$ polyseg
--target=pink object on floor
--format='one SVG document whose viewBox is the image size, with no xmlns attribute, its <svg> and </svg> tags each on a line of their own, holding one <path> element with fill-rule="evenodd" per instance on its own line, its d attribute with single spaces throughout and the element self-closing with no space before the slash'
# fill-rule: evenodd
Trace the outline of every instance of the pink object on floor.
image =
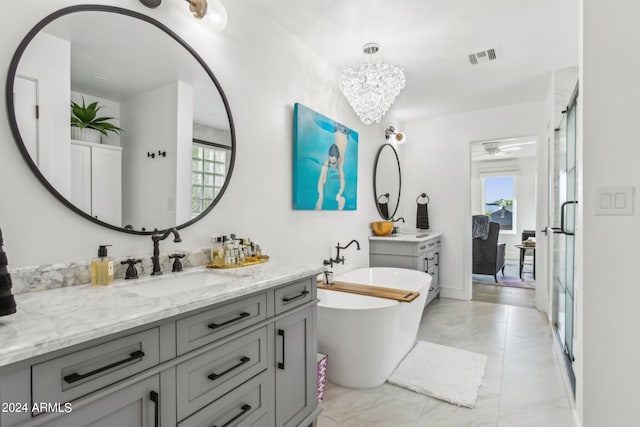
<svg viewBox="0 0 640 427">
<path fill-rule="evenodd" d="M 320 403 L 324 398 L 325 389 L 326 383 L 326 379 L 327 365 L 328 359 L 327 355 L 321 353 L 317 353 L 317 402 Z"/>
</svg>

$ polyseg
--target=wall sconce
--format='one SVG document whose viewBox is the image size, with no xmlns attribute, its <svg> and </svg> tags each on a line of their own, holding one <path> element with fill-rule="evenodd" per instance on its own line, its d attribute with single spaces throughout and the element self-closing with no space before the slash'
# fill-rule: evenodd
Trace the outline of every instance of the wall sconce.
<svg viewBox="0 0 640 427">
<path fill-rule="evenodd" d="M 389 125 L 385 130 L 385 138 L 388 140 L 393 137 L 393 139 L 396 143 L 400 145 L 405 143 L 407 139 L 407 137 L 405 133 L 400 131 L 396 131 L 394 127 L 395 126 Z"/>
<path fill-rule="evenodd" d="M 209 21 L 213 26 L 216 31 L 221 32 L 226 27 L 227 21 L 227 13 L 223 4 L 218 0 L 186 0 L 189 5 L 189 9 L 195 18 L 200 19 L 207 16 Z M 157 8 L 162 2 L 162 0 L 139 0 L 142 4 L 150 8 Z"/>
</svg>

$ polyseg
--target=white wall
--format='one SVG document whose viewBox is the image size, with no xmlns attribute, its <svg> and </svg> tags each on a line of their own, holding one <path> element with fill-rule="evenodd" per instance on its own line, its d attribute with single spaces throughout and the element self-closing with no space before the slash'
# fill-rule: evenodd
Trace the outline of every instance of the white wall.
<svg viewBox="0 0 640 427">
<path fill-rule="evenodd" d="M 20 61 L 17 74 L 30 77 L 38 80 L 38 94 L 40 110 L 39 129 L 39 170 L 53 185 L 59 193 L 69 198 L 71 189 L 70 163 L 70 46 L 68 42 L 45 33 L 41 33 L 36 36 L 25 50 Z M 10 59 L 7 55 L 16 51 L 14 47 L 5 51 L 7 69 Z M 8 134 L 6 140 L 10 141 L 14 139 Z"/>
<path fill-rule="evenodd" d="M 406 123 L 405 130 L 411 139 L 400 148 L 404 155 L 403 192 L 403 210 L 408 224 L 415 226 L 415 197 L 424 191 L 430 196 L 429 213 L 431 230 L 444 232 L 441 271 L 442 294 L 446 297 L 470 299 L 471 257 L 471 206 L 470 143 L 474 141 L 532 135 L 537 135 L 543 117 L 544 103 L 529 103 L 505 107 Z"/>
<path fill-rule="evenodd" d="M 175 225 L 176 161 L 176 139 L 178 134 L 179 120 L 178 102 L 180 95 L 180 82 L 173 82 L 146 92 L 121 103 L 122 117 L 122 128 L 127 130 L 121 136 L 123 151 L 123 223 L 132 225 L 134 229 L 139 230 L 144 226 L 148 231 L 154 227 L 163 228 Z M 158 151 L 167 151 L 167 157 L 159 156 Z M 151 153 L 156 157 L 148 157 Z"/>
<path fill-rule="evenodd" d="M 193 140 L 194 104 L 193 100 L 194 96 L 194 90 L 192 86 L 186 83 L 179 81 L 177 95 L 177 126 L 174 144 L 166 149 L 169 160 L 175 163 L 175 192 L 173 196 L 175 201 L 175 207 L 174 224 L 181 224 L 191 220 L 192 214 L 191 198 L 192 184 L 192 154 Z"/>
<path fill-rule="evenodd" d="M 640 235 L 640 222 L 638 218 L 638 190 L 640 186 L 640 145 L 638 141 L 638 100 L 640 96 L 640 58 L 637 47 L 640 31 L 636 18 L 640 13 L 640 3 L 623 0 L 602 1 L 598 0 L 583 0 L 583 43 L 581 55 L 581 104 L 583 116 L 582 144 L 584 172 L 583 200 L 581 204 L 583 217 L 583 305 L 578 307 L 583 316 L 584 327 L 577 333 L 583 336 L 583 385 L 584 397 L 581 408 L 585 427 L 639 425 L 640 376 L 638 328 L 640 324 L 640 287 L 637 270 Z M 633 216 L 598 216 L 594 214 L 597 187 L 632 185 L 636 190 Z"/>
<path fill-rule="evenodd" d="M 499 241 L 506 243 L 506 258 L 513 260 L 518 260 L 520 251 L 515 245 L 521 243 L 523 230 L 536 230 L 536 157 L 524 157 L 501 161 L 482 161 L 472 162 L 471 171 L 472 214 L 484 214 L 485 210 L 482 198 L 483 186 L 482 174 L 506 170 L 513 171 L 516 181 L 515 203 L 516 209 L 516 228 L 514 234 L 501 231 Z"/>
<path fill-rule="evenodd" d="M 226 2 L 230 23 L 222 34 L 212 33 L 205 24 L 192 18 L 183 2 L 165 2 L 157 9 L 148 9 L 137 1 L 117 0 L 108 3 L 148 14 L 166 24 L 192 45 L 209 65 L 225 90 L 233 116 L 237 133 L 237 159 L 230 185 L 221 201 L 206 218 L 181 231 L 182 243 L 162 242 L 161 250 L 208 247 L 212 233 L 235 233 L 258 240 L 274 261 L 321 266 L 322 259 L 335 254 L 336 242 L 345 243 L 354 237 L 360 241 L 363 250 L 358 252 L 351 248 L 345 252 L 346 265 L 334 267 L 336 273 L 368 264 L 368 222 L 377 216 L 372 193 L 372 178 L 375 153 L 384 140 L 384 124 L 365 126 L 357 118 L 338 89 L 338 72 L 319 62 L 316 54 L 284 32 L 282 28 L 260 16 L 241 2 Z M 98 226 L 73 213 L 56 200 L 29 171 L 13 141 L 6 120 L 0 120 L 0 182 L 20 182 L 19 186 L 0 186 L 0 221 L 12 267 L 51 263 L 88 260 L 93 257 L 99 244 L 113 244 L 109 253 L 116 257 L 151 255 L 152 245 L 150 237 L 130 235 Z M 300 102 L 321 113 L 337 120 L 359 132 L 358 210 L 346 212 L 324 211 L 293 211 L 291 194 L 293 105 Z M 71 0 L 40 1 L 29 0 L 19 3 L 8 3 L 0 19 L 4 37 L 0 38 L 0 70 L 7 70 L 12 55 L 19 42 L 35 23 L 58 8 L 77 4 Z M 4 104 L 0 108 L 0 117 L 7 117 Z M 147 188 L 155 185 L 148 181 Z"/>
</svg>

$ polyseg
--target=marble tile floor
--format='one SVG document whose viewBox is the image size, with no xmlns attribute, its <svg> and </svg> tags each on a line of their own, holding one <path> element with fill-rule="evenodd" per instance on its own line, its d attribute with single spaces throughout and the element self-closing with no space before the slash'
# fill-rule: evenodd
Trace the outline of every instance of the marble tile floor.
<svg viewBox="0 0 640 427">
<path fill-rule="evenodd" d="M 554 338 L 543 315 L 534 309 L 473 301 L 462 301 L 442 298 L 434 301 L 425 309 L 418 334 L 418 339 L 487 354 L 488 360 L 484 381 L 480 389 L 476 407 L 472 409 L 460 407 L 388 384 L 371 389 L 350 389 L 328 382 L 324 401 L 320 405 L 323 410 L 318 423 L 319 427 L 353 427 L 366 426 L 395 427 L 493 426 L 502 427 L 574 427 L 572 404 L 563 379 L 557 354 L 553 346 Z"/>
</svg>

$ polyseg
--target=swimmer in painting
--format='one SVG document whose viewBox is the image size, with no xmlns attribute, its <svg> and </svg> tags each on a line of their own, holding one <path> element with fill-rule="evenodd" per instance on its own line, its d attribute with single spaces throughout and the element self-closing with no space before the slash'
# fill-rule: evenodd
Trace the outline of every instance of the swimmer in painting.
<svg viewBox="0 0 640 427">
<path fill-rule="evenodd" d="M 343 210 L 345 205 L 346 200 L 343 194 L 345 187 L 344 162 L 349 131 L 351 130 L 340 124 L 334 122 L 334 142 L 329 148 L 327 160 L 322 165 L 320 174 L 317 185 L 318 197 L 315 208 L 317 210 L 321 210 L 324 202 L 325 193 L 330 194 L 334 189 L 335 185 L 328 184 L 327 178 L 337 173 L 338 187 L 336 193 L 335 199 L 338 205 L 338 210 Z M 329 180 L 331 184 L 337 180 Z"/>
</svg>

